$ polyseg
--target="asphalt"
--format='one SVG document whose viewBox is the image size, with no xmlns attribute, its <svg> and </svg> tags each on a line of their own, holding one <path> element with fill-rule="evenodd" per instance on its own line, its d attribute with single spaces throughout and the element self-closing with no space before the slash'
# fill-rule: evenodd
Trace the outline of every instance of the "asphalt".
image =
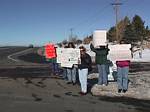
<svg viewBox="0 0 150 112">
<path fill-rule="evenodd" d="M 15 48 L 15 50 L 14 50 L 10 48 L 6 51 L 8 52 L 4 51 L 0 55 L 4 56 L 1 58 L 0 67 L 0 112 L 54 112 L 98 112 L 102 111 L 109 112 L 148 112 L 150 109 L 150 101 L 133 99 L 129 98 L 119 98 L 100 97 L 93 96 L 90 92 L 86 95 L 85 96 L 81 96 L 77 93 L 81 90 L 79 84 L 75 85 L 76 86 L 66 84 L 66 81 L 64 80 L 60 77 L 56 77 L 51 74 L 51 72 L 49 64 L 44 61 L 42 56 L 40 61 L 36 62 L 39 58 L 39 57 L 35 52 L 31 52 L 27 53 L 23 56 L 19 55 L 19 59 L 24 58 L 24 60 L 17 63 L 16 62 L 8 63 L 9 60 L 6 57 L 12 53 L 27 49 L 28 48 L 19 49 L 21 48 Z M 1 50 L 5 50 L 7 49 L 0 49 L 1 52 Z M 35 60 L 33 61 L 29 61 L 33 59 Z M 30 55 L 33 54 L 35 55 Z"/>
</svg>

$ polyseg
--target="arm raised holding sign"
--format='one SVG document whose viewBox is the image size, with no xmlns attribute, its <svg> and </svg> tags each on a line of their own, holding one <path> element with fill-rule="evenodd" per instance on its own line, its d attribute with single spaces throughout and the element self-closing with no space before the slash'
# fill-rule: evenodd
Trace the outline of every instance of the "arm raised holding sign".
<svg viewBox="0 0 150 112">
<path fill-rule="evenodd" d="M 124 92 L 122 93 L 125 93 L 128 89 L 128 74 L 129 70 L 130 60 L 129 59 L 126 59 L 122 60 L 116 61 L 117 69 L 117 79 L 118 89 L 118 93 Z M 119 43 L 121 44 L 124 44 L 125 42 L 123 40 Z M 120 55 L 122 55 L 121 53 Z"/>
<path fill-rule="evenodd" d="M 91 44 L 90 47 L 92 51 L 96 53 L 95 60 L 97 61 L 95 61 L 97 65 L 99 74 L 98 83 L 98 85 L 107 85 L 108 83 L 107 68 L 108 64 L 107 66 L 107 56 L 109 52 L 109 50 L 107 46 L 99 46 L 99 48 L 94 48 L 93 44 Z"/>
</svg>

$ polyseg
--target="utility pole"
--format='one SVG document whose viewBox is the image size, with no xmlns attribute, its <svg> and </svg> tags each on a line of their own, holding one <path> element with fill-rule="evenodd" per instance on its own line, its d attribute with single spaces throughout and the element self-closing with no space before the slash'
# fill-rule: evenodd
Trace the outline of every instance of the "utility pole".
<svg viewBox="0 0 150 112">
<path fill-rule="evenodd" d="M 73 34 L 73 28 L 70 28 L 70 33 L 69 40 L 69 42 L 71 38 L 72 40 Z"/>
<path fill-rule="evenodd" d="M 119 6 L 123 4 L 118 1 L 120 0 L 116 0 L 114 1 L 116 2 L 111 4 L 115 7 L 114 8 L 116 16 L 116 34 L 117 44 L 119 42 L 119 38 L 118 29 L 118 25 L 119 11 Z"/>
</svg>

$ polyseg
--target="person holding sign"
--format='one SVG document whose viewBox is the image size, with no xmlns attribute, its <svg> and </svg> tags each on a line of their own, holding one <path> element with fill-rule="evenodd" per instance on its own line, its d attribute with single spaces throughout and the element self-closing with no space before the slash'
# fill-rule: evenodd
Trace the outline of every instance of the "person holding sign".
<svg viewBox="0 0 150 112">
<path fill-rule="evenodd" d="M 98 81 L 98 85 L 103 85 L 107 86 L 108 82 L 107 67 L 108 66 L 107 63 L 107 57 L 109 50 L 107 46 L 99 46 L 99 48 L 97 47 L 98 48 L 94 48 L 93 44 L 91 43 L 90 47 L 92 51 L 96 53 L 96 55 L 95 60 L 98 68 L 99 76 Z"/>
<path fill-rule="evenodd" d="M 50 43 L 49 43 L 45 45 L 45 54 L 46 60 L 50 63 L 52 70 L 53 75 L 58 75 L 59 71 L 58 63 L 56 63 L 56 59 L 57 55 L 56 52 L 56 48 L 54 44 Z"/>
<path fill-rule="evenodd" d="M 76 69 L 77 69 L 74 64 L 71 68 L 67 68 L 67 77 L 68 81 L 67 84 L 71 84 L 71 82 L 74 86 L 76 83 Z M 68 48 L 75 48 L 75 46 L 73 42 L 69 42 L 68 45 L 67 49 Z"/>
<path fill-rule="evenodd" d="M 127 91 L 128 87 L 128 74 L 129 70 L 130 60 L 127 59 L 121 60 L 118 59 L 118 61 L 116 61 L 117 69 L 117 79 L 118 89 L 118 93 L 122 93 L 121 92 L 125 93 Z M 124 44 L 125 42 L 126 41 L 122 40 L 121 39 L 120 44 Z"/>
<path fill-rule="evenodd" d="M 86 95 L 87 91 L 87 81 L 88 69 L 91 68 L 92 61 L 91 60 L 91 56 L 90 58 L 89 54 L 86 53 L 86 49 L 82 46 L 80 46 L 79 49 L 80 49 L 81 57 L 81 62 L 79 62 L 80 64 L 78 66 L 79 79 L 81 86 L 81 90 L 80 94 L 82 95 Z"/>
</svg>

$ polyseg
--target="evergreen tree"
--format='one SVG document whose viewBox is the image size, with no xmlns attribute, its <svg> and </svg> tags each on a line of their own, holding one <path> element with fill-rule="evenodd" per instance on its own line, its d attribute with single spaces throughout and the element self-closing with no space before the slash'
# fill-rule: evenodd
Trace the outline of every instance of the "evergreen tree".
<svg viewBox="0 0 150 112">
<path fill-rule="evenodd" d="M 127 41 L 129 42 L 127 43 L 132 43 L 132 44 L 138 41 L 138 37 L 137 39 L 135 31 L 134 29 L 132 25 L 133 24 L 129 24 L 129 26 L 128 24 L 125 30 L 124 37 L 123 38 Z"/>
<path fill-rule="evenodd" d="M 118 37 L 119 40 L 118 41 L 122 40 L 124 38 L 125 32 L 125 31 L 127 27 L 130 23 L 130 21 L 128 17 L 126 16 L 125 18 L 118 23 L 118 32 L 119 34 L 118 35 L 119 39 Z"/>
<path fill-rule="evenodd" d="M 143 41 L 145 34 L 145 30 L 144 21 L 142 21 L 141 17 L 137 15 L 136 14 L 133 18 L 132 25 L 134 29 L 135 35 L 136 40 L 141 41 L 141 45 L 143 42 Z"/>
<path fill-rule="evenodd" d="M 146 26 L 145 31 L 145 35 L 144 40 L 149 40 L 150 38 L 150 31 L 148 26 Z"/>
<path fill-rule="evenodd" d="M 119 41 L 123 39 L 125 36 L 124 37 L 126 28 L 130 23 L 130 21 L 128 17 L 126 16 L 124 19 L 119 22 L 117 26 L 118 28 L 118 38 L 119 36 L 118 40 L 116 38 L 116 27 L 111 27 L 107 34 L 107 38 L 110 42 L 117 41 Z"/>
<path fill-rule="evenodd" d="M 123 39 L 129 42 L 129 43 L 133 43 L 134 44 L 140 41 L 142 46 L 143 42 L 143 40 L 148 40 L 150 37 L 150 31 L 148 27 L 148 25 L 145 29 L 144 22 L 141 18 L 140 16 L 136 15 L 135 15 L 130 23 L 130 19 L 127 16 L 122 20 L 118 23 L 117 28 L 118 26 L 118 36 L 119 38 L 118 39 L 120 40 L 116 40 L 116 27 L 111 27 L 108 32 L 107 35 L 107 37 L 110 42 L 122 40 L 120 39 Z"/>
<path fill-rule="evenodd" d="M 107 38 L 109 42 L 111 42 L 116 41 L 116 37 L 115 39 L 116 35 L 116 28 L 115 27 L 111 27 L 107 33 Z"/>
</svg>

